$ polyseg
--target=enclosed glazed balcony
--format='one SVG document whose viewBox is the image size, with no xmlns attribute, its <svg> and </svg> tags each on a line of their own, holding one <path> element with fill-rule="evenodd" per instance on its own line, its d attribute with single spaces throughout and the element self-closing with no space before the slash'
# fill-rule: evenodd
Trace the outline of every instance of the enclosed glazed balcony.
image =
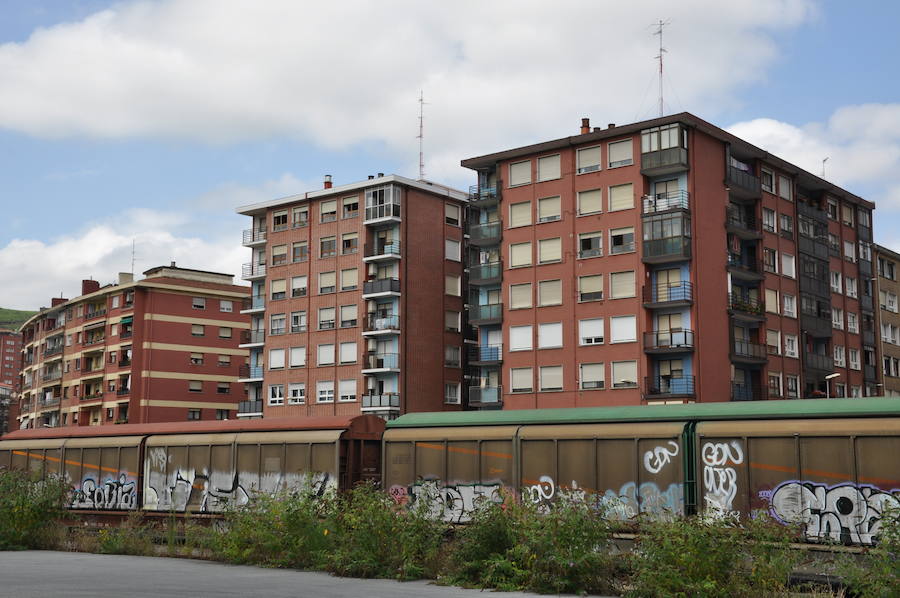
<svg viewBox="0 0 900 598">
<path fill-rule="evenodd" d="M 266 241 L 266 234 L 267 232 L 265 228 L 259 229 L 247 229 L 243 231 L 242 244 L 248 247 L 264 244 Z"/>
<path fill-rule="evenodd" d="M 671 147 L 664 149 L 643 153 L 641 156 L 641 174 L 648 176 L 656 176 L 669 174 L 689 169 L 688 153 L 687 149 L 682 147 Z"/>
<path fill-rule="evenodd" d="M 642 260 L 644 263 L 655 264 L 686 260 L 691 258 L 691 241 L 690 237 L 681 235 L 677 236 L 654 239 L 644 239 L 643 246 Z"/>
<path fill-rule="evenodd" d="M 469 406 L 473 408 L 502 408 L 502 386 L 471 386 L 469 389 Z"/>
<path fill-rule="evenodd" d="M 668 376 L 650 376 L 645 378 L 644 383 L 644 399 L 686 398 L 695 396 L 695 377 L 691 375 L 676 377 Z"/>
<path fill-rule="evenodd" d="M 503 311 L 503 305 L 500 303 L 493 304 L 473 305 L 469 306 L 469 322 L 476 325 L 483 325 L 499 323 L 502 319 Z"/>
<path fill-rule="evenodd" d="M 499 243 L 502 237 L 502 226 L 500 222 L 490 222 L 479 224 L 471 225 L 468 231 L 470 244 L 476 246 L 486 246 L 495 245 Z"/>
<path fill-rule="evenodd" d="M 501 281 L 502 267 L 501 262 L 492 262 L 494 263 L 479 264 L 469 267 L 469 284 L 474 285 L 488 285 L 497 284 Z"/>
<path fill-rule="evenodd" d="M 240 346 L 243 347 L 251 345 L 263 344 L 265 339 L 265 330 L 261 329 L 254 330 L 242 330 L 240 337 Z"/>
<path fill-rule="evenodd" d="M 744 210 L 734 206 L 729 206 L 726 211 L 726 220 L 725 225 L 728 232 L 735 234 L 738 238 L 746 240 L 757 239 L 762 238 L 762 232 L 759 227 L 759 223 L 755 215 L 748 210 Z"/>
<path fill-rule="evenodd" d="M 644 332 L 643 344 L 645 353 L 651 354 L 660 353 L 671 353 L 690 352 L 694 350 L 694 331 L 687 329 L 681 330 Z"/>
</svg>

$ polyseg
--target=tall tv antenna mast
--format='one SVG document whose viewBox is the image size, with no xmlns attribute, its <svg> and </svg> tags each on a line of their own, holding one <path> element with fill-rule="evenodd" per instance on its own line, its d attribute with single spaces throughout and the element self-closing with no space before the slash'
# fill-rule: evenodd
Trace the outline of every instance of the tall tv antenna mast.
<svg viewBox="0 0 900 598">
<path fill-rule="evenodd" d="M 424 134 L 424 118 L 423 114 L 425 102 L 424 101 L 424 92 L 420 89 L 419 108 L 419 133 L 417 137 L 419 140 L 419 180 L 424 180 L 425 175 L 424 152 L 423 148 Z"/>
<path fill-rule="evenodd" d="M 659 115 L 661 118 L 664 114 L 663 76 L 663 56 L 667 51 L 663 46 L 663 28 L 671 23 L 671 19 L 661 20 L 661 19 L 655 24 L 656 28 L 654 35 L 659 35 L 659 54 L 655 57 L 658 61 L 659 96 L 658 100 L 659 106 Z"/>
</svg>

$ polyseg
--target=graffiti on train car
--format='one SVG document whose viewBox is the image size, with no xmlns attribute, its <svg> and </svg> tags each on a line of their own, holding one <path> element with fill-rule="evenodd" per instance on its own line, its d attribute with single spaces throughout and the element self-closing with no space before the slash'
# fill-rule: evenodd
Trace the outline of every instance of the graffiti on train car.
<svg viewBox="0 0 900 598">
<path fill-rule="evenodd" d="M 79 487 L 73 488 L 70 506 L 74 508 L 95 509 L 135 509 L 137 505 L 137 495 L 136 480 L 125 473 L 121 473 L 117 478 L 109 478 L 101 482 L 93 477 L 87 477 L 83 479 Z"/>
<path fill-rule="evenodd" d="M 464 523 L 469 521 L 479 502 L 485 500 L 497 503 L 502 502 L 499 482 L 484 484 L 477 483 L 467 484 L 450 484 L 442 485 L 439 480 L 430 479 L 418 481 L 410 487 L 395 485 L 389 489 L 389 495 L 398 504 L 412 506 L 422 501 L 427 503 L 430 517 L 454 523 Z"/>
<path fill-rule="evenodd" d="M 873 486 L 844 483 L 831 486 L 815 482 L 792 480 L 781 483 L 774 489 L 759 492 L 760 498 L 768 502 L 772 516 L 784 523 L 802 525 L 808 539 L 829 540 L 858 544 L 871 544 L 876 540 L 881 527 L 881 515 L 888 510 L 900 510 L 900 489 L 886 491 Z"/>
<path fill-rule="evenodd" d="M 740 465 L 745 460 L 741 444 L 738 440 L 732 440 L 728 442 L 706 442 L 702 445 L 701 454 L 703 470 L 704 499 L 706 510 L 706 515 L 712 517 L 738 517 L 739 513 L 733 510 L 733 502 L 738 490 L 737 475 L 736 471 L 732 465 Z"/>
<path fill-rule="evenodd" d="M 657 446 L 653 450 L 644 452 L 643 463 L 645 468 L 649 473 L 656 474 L 660 472 L 671 460 L 679 454 L 679 446 L 677 442 L 673 441 L 669 441 L 667 446 Z"/>
<path fill-rule="evenodd" d="M 627 520 L 636 517 L 642 513 L 658 518 L 666 518 L 684 513 L 684 491 L 681 483 L 671 483 L 663 490 L 655 482 L 644 482 L 640 484 L 633 482 L 627 482 L 617 491 L 610 489 L 606 490 L 599 498 L 599 505 L 603 512 L 605 517 L 616 520 Z"/>
</svg>

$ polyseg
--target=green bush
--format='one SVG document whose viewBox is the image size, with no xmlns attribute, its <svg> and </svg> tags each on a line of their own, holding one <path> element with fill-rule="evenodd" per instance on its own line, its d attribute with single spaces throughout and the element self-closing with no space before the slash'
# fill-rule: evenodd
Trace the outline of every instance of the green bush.
<svg viewBox="0 0 900 598">
<path fill-rule="evenodd" d="M 42 548 L 52 547 L 55 542 L 55 533 L 59 528 L 59 522 L 63 515 L 69 488 L 58 478 L 42 480 L 37 476 L 17 470 L 0 470 L 0 550 Z"/>
<path fill-rule="evenodd" d="M 866 549 L 858 559 L 846 558 L 842 559 L 837 570 L 854 595 L 864 598 L 900 597 L 900 510 L 894 509 L 882 513 L 881 527 L 874 546 Z"/>
<path fill-rule="evenodd" d="M 155 527 L 144 522 L 142 514 L 138 512 L 131 512 L 128 516 L 119 526 L 100 529 L 97 535 L 97 551 L 102 554 L 118 554 L 142 556 L 150 556 L 155 554 L 153 539 L 156 534 Z"/>
</svg>

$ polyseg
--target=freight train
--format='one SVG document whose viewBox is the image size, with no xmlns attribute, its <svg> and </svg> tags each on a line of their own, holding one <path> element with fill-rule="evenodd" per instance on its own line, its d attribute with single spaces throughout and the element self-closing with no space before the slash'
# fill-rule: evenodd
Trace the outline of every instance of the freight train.
<svg viewBox="0 0 900 598">
<path fill-rule="evenodd" d="M 377 481 L 398 504 L 412 504 L 427 496 L 435 517 L 465 524 L 480 499 L 501 501 L 504 487 L 547 509 L 563 497 L 592 502 L 604 516 L 626 520 L 641 515 L 660 517 L 699 514 L 714 517 L 748 517 L 764 510 L 781 522 L 801 523 L 808 539 L 868 545 L 877 539 L 883 513 L 900 508 L 900 399 L 870 398 L 696 404 L 684 405 L 426 413 L 408 414 L 387 423 L 373 416 L 195 422 L 21 430 L 0 438 L 0 467 L 27 469 L 42 475 L 62 475 L 72 487 L 70 508 L 98 515 L 139 510 L 149 513 L 220 513 L 226 506 L 249 503 L 255 493 L 297 488 L 320 494 L 330 488 L 342 490 L 364 480 Z"/>
</svg>

